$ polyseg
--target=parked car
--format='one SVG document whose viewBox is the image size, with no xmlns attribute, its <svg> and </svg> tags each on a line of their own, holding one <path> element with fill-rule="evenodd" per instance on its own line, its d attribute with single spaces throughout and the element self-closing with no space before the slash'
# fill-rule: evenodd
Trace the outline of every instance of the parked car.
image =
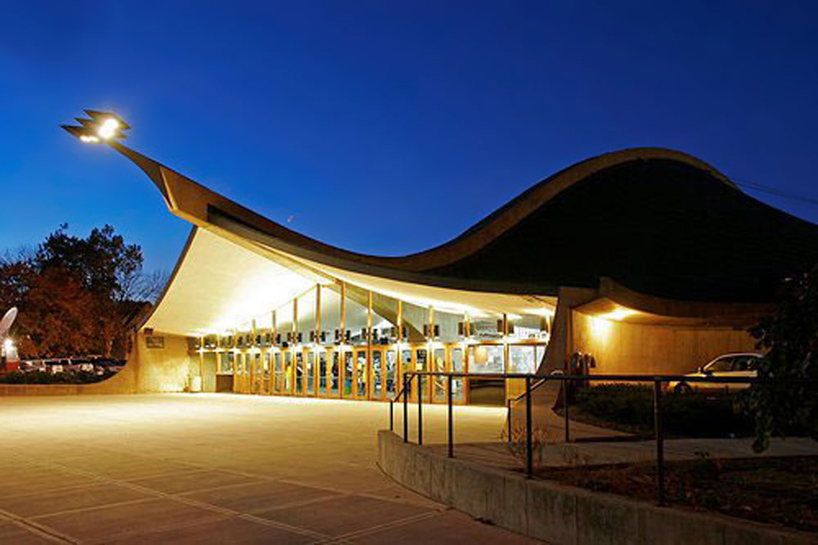
<svg viewBox="0 0 818 545">
<path fill-rule="evenodd" d="M 43 364 L 45 365 L 45 370 L 51 374 L 55 374 L 64 372 L 67 365 L 67 360 L 56 359 L 58 360 L 43 360 Z"/>
<path fill-rule="evenodd" d="M 64 367 L 64 371 L 69 372 L 77 373 L 82 372 L 86 372 L 90 373 L 94 372 L 95 367 L 93 362 L 84 359 L 72 359 L 74 358 L 66 360 L 69 362 Z"/>
<path fill-rule="evenodd" d="M 125 365 L 125 360 L 106 359 L 102 358 L 95 361 L 96 370 L 97 374 L 101 375 L 106 372 L 115 373 L 119 372 Z"/>
<path fill-rule="evenodd" d="M 722 377 L 755 378 L 757 374 L 758 361 L 764 356 L 756 353 L 731 353 L 717 357 L 709 363 L 699 368 L 697 372 L 684 375 L 691 377 Z M 690 392 L 694 390 L 720 390 L 731 391 L 749 388 L 749 383 L 731 383 L 687 382 L 683 380 L 678 382 L 673 381 L 668 384 L 668 389 L 680 393 Z"/>
<path fill-rule="evenodd" d="M 24 360 L 20 362 L 20 371 L 25 373 L 32 372 L 43 372 L 47 370 L 46 365 L 44 360 Z"/>
</svg>

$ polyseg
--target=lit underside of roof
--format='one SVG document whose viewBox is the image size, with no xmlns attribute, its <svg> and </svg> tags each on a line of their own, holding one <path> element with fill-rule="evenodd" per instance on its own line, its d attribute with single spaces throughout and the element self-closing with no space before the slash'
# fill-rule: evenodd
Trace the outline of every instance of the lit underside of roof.
<svg viewBox="0 0 818 545">
<path fill-rule="evenodd" d="M 423 306 L 431 306 L 439 310 L 457 313 L 464 313 L 473 317 L 489 314 L 506 314 L 517 315 L 532 314 L 549 316 L 553 314 L 557 298 L 552 296 L 510 294 L 452 289 L 407 282 L 355 272 L 317 263 L 303 258 L 292 258 L 306 265 L 342 281 L 401 300 Z"/>
<path fill-rule="evenodd" d="M 196 229 L 185 255 L 167 289 L 145 326 L 166 333 L 182 335 L 198 335 L 225 331 L 234 328 L 287 302 L 315 285 L 315 281 L 237 245 L 204 229 Z"/>
<path fill-rule="evenodd" d="M 399 281 L 344 270 L 295 257 L 276 250 L 259 248 L 254 251 L 205 229 L 198 228 L 193 232 L 187 248 L 164 295 L 144 326 L 163 333 L 192 336 L 223 332 L 243 327 L 253 319 L 266 324 L 272 311 L 304 293 L 318 283 L 331 283 L 337 280 L 422 306 L 432 306 L 436 309 L 478 316 L 506 313 L 512 315 L 532 314 L 552 315 L 556 301 L 554 297 L 531 296 L 458 290 Z M 303 264 L 298 272 L 279 262 L 289 260 Z M 271 259 L 271 255 L 280 256 L 281 260 Z"/>
</svg>

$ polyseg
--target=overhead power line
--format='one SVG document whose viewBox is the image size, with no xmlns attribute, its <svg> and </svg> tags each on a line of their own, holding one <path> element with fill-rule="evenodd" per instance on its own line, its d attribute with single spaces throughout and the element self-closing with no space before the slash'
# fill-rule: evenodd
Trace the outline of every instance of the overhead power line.
<svg viewBox="0 0 818 545">
<path fill-rule="evenodd" d="M 818 205 L 818 197 L 814 197 L 781 190 L 780 189 L 737 178 L 730 178 L 737 186 L 778 196 L 811 204 Z"/>
</svg>

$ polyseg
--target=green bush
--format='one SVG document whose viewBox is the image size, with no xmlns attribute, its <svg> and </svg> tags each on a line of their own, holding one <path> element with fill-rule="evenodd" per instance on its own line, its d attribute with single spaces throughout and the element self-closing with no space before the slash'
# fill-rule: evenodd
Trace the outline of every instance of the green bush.
<svg viewBox="0 0 818 545">
<path fill-rule="evenodd" d="M 73 372 L 52 373 L 37 371 L 26 372 L 16 371 L 0 375 L 0 383 L 11 384 L 83 384 L 100 382 L 116 374 L 115 372 L 106 370 L 101 376 L 90 372 L 85 372 L 71 373 Z"/>
<path fill-rule="evenodd" d="M 753 422 L 751 418 L 736 411 L 734 405 L 736 394 L 721 392 L 707 392 L 677 393 L 668 391 L 663 393 L 663 415 L 665 431 L 670 435 L 704 437 L 747 436 L 752 434 Z M 600 422 L 651 435 L 654 427 L 654 395 L 652 386 L 630 385 L 600 385 L 580 389 L 576 392 L 574 405 L 583 413 Z"/>
</svg>

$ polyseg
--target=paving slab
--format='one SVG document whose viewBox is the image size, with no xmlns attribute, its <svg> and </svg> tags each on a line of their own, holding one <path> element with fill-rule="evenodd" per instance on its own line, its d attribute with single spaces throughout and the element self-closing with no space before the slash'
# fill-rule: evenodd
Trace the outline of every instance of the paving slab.
<svg viewBox="0 0 818 545">
<path fill-rule="evenodd" d="M 490 525 L 478 523 L 462 513 L 450 510 L 432 517 L 414 521 L 401 525 L 379 529 L 346 538 L 351 542 L 362 545 L 373 545 L 387 543 L 391 545 L 414 545 L 418 543 L 445 543 L 453 545 L 473 545 L 483 543 L 489 543 L 493 545 L 530 545 L 543 543 Z M 447 536 L 442 541 L 441 536 Z"/>
<path fill-rule="evenodd" d="M 100 542 L 120 536 L 136 535 L 168 529 L 178 526 L 212 521 L 225 518 L 225 514 L 166 499 L 152 499 L 128 503 L 114 504 L 96 508 L 68 512 L 40 517 L 32 517 L 35 521 L 55 529 L 59 532 L 88 542 Z"/>
<path fill-rule="evenodd" d="M 436 509 L 370 497 L 358 496 L 347 496 L 299 506 L 257 513 L 257 516 L 301 528 L 308 528 L 333 537 L 340 537 L 351 533 L 368 530 L 406 520 L 414 520 L 420 515 L 433 515 Z"/>
<path fill-rule="evenodd" d="M 83 487 L 51 491 L 38 494 L 30 494 L 5 498 L 0 498 L 0 509 L 22 517 L 30 517 L 55 514 L 60 512 L 82 510 L 90 508 L 139 500 L 151 499 L 151 496 L 133 489 L 106 483 Z"/>
<path fill-rule="evenodd" d="M 253 483 L 257 481 L 254 477 L 218 470 L 209 470 L 205 469 L 138 479 L 129 481 L 131 484 L 169 494 L 180 494 L 209 489 Z"/>
<path fill-rule="evenodd" d="M 124 396 L 0 397 L 0 457 L 14 469 L 0 481 L 0 543 L 82 542 L 87 543 L 359 543 L 529 543 L 519 536 L 459 515 L 396 484 L 376 467 L 377 430 L 388 426 L 388 404 L 222 394 L 165 394 Z M 457 441 L 486 442 L 497 440 L 506 411 L 485 407 L 456 407 Z M 430 443 L 446 441 L 446 410 L 443 406 L 424 406 L 424 439 Z M 416 412 L 410 413 L 410 434 L 416 439 Z M 4 522 L 2 511 L 19 518 L 17 522 Z M 402 429 L 401 414 L 396 410 L 396 429 Z"/>
<path fill-rule="evenodd" d="M 6 544 L 23 545 L 36 545 L 47 544 L 52 545 L 60 542 L 25 527 L 25 526 L 10 522 L 4 522 L 0 519 L 0 543 Z"/>
<path fill-rule="evenodd" d="M 278 481 L 264 481 L 224 487 L 185 494 L 184 497 L 189 499 L 242 513 L 255 513 L 297 504 L 339 497 L 339 493 L 317 488 L 304 486 Z"/>
<path fill-rule="evenodd" d="M 153 545 L 167 544 L 194 545 L 199 545 L 203 543 L 214 544 L 256 544 L 297 545 L 315 542 L 314 536 L 296 533 L 280 528 L 237 517 L 227 519 L 171 529 L 144 535 L 138 535 L 109 542 L 116 545 L 144 545 L 147 539 Z"/>
</svg>

